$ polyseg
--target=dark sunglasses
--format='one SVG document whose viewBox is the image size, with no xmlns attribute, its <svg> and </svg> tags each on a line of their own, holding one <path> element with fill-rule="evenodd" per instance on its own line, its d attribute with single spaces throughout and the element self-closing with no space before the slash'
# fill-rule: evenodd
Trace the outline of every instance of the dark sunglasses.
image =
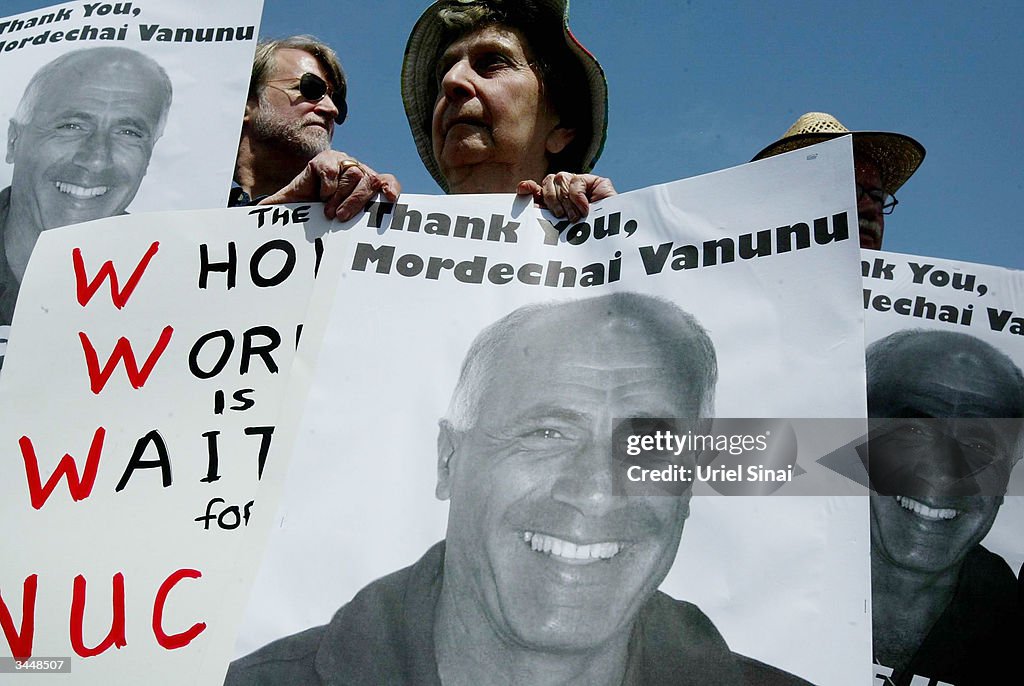
<svg viewBox="0 0 1024 686">
<path fill-rule="evenodd" d="M 323 97 L 328 95 L 329 86 L 322 78 L 315 74 L 307 72 L 300 77 L 297 90 L 304 99 L 313 102 L 319 102 Z M 335 119 L 335 123 L 339 125 L 343 123 L 347 115 L 347 106 L 344 96 L 344 88 L 338 94 L 330 95 L 339 113 Z M 281 79 L 280 81 L 289 81 L 292 79 Z M 267 85 L 274 83 L 268 80 Z"/>
</svg>

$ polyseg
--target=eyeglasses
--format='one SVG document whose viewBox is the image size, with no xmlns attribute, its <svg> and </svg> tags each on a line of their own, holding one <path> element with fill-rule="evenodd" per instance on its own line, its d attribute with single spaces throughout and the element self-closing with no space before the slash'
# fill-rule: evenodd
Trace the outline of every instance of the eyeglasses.
<svg viewBox="0 0 1024 686">
<path fill-rule="evenodd" d="M 866 195 L 873 201 L 881 205 L 883 215 L 891 215 L 899 201 L 893 196 L 878 188 L 866 188 L 860 184 L 856 184 L 857 200 L 859 200 Z"/>
<path fill-rule="evenodd" d="M 326 96 L 330 97 L 338 110 L 338 114 L 335 119 L 336 124 L 341 125 L 347 116 L 347 106 L 343 95 L 336 100 L 330 86 L 318 75 L 306 71 L 299 79 L 297 90 L 303 98 L 311 102 L 318 102 Z M 269 85 L 276 82 L 293 81 L 293 79 L 278 79 L 271 81 L 267 81 L 265 85 L 280 90 L 296 90 L 294 86 L 288 89 Z"/>
</svg>

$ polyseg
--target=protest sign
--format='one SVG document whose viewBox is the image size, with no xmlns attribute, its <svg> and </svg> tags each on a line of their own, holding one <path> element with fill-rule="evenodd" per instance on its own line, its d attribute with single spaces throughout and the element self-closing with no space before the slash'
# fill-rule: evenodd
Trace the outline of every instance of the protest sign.
<svg viewBox="0 0 1024 686">
<path fill-rule="evenodd" d="M 1013 669 L 1020 620 L 1013 614 L 1017 596 L 1016 574 L 1024 560 L 1023 472 L 1013 466 L 1019 457 L 1020 419 L 1024 395 L 1019 368 L 1024 365 L 1024 273 L 996 267 L 884 252 L 862 253 L 863 295 L 868 346 L 868 401 L 873 423 L 869 466 L 877 495 L 872 495 L 872 537 L 876 683 L 998 683 Z M 929 589 L 924 593 L 907 583 L 893 601 L 893 569 L 913 570 Z M 914 619 L 924 613 L 930 607 L 925 630 L 914 633 Z M 941 590 L 948 582 L 956 591 L 944 596 Z M 915 597 L 914 612 L 902 600 Z M 888 461 L 889 452 L 898 452 L 899 461 Z"/>
<path fill-rule="evenodd" d="M 0 19 L 0 118 L 7 134 L 6 163 L 0 167 L 0 230 L 7 259 L 0 267 L 0 339 L 6 341 L 20 280 L 36 237 L 46 229 L 130 212 L 223 207 L 230 185 L 263 0 L 229 0 L 213 3 L 196 0 L 136 0 L 129 2 L 72 2 Z"/>
<path fill-rule="evenodd" d="M 474 407 L 505 403 L 497 418 L 553 411 L 529 406 L 545 399 L 558 410 L 543 423 L 515 435 L 525 442 L 585 435 L 607 444 L 614 411 L 652 416 L 645 390 L 630 403 L 589 399 L 586 383 L 566 392 L 566 374 L 578 368 L 621 373 L 629 336 L 619 340 L 579 313 L 605 308 L 644 331 L 644 319 L 694 320 L 706 331 L 718 363 L 712 411 L 708 397 L 700 414 L 744 418 L 864 418 L 863 331 L 850 142 L 844 138 L 762 162 L 614 197 L 594 205 L 588 218 L 576 224 L 556 219 L 511 196 L 402 197 L 397 204 L 377 203 L 343 233 L 343 272 L 278 514 L 242 626 L 236 654 L 243 655 L 274 639 L 325 623 L 363 587 L 414 562 L 434 543 L 448 536 L 448 552 L 461 545 L 458 565 L 476 566 L 471 574 L 499 596 L 524 583 L 539 594 L 553 591 L 543 569 L 563 564 L 553 558 L 595 553 L 602 560 L 564 574 L 612 578 L 598 620 L 584 611 L 576 625 L 583 636 L 629 625 L 630 618 L 652 589 L 636 591 L 635 578 L 661 584 L 662 591 L 700 606 L 733 649 L 819 683 L 863 685 L 869 678 L 867 498 L 832 495 L 777 497 L 694 497 L 674 564 L 654 571 L 608 538 L 642 537 L 620 523 L 616 535 L 605 517 L 574 510 L 556 491 L 593 488 L 598 502 L 609 494 L 600 468 L 579 463 L 581 486 L 571 477 L 544 481 L 561 457 L 516 472 L 526 446 L 509 452 L 507 467 L 481 446 L 450 480 L 444 447 L 473 422 Z M 321 646 L 318 633 L 305 636 L 303 655 L 332 666 L 331 677 L 386 680 L 395 651 L 418 664 L 433 665 L 432 599 L 414 591 L 403 602 L 427 605 L 392 609 L 426 630 L 388 645 L 345 643 L 345 658 L 331 649 L 333 639 L 403 630 L 388 623 L 335 626 Z M 484 345 L 482 354 L 496 368 L 471 377 L 467 399 L 448 405 L 471 343 L 483 329 L 512 313 L 507 347 Z M 657 377 L 637 387 L 664 390 L 661 413 L 682 412 L 670 399 L 699 395 L 694 379 L 668 387 Z M 527 619 L 503 618 L 529 634 L 543 610 L 520 598 Z M 499 522 L 511 513 L 550 521 L 547 532 Z M 258 662 L 244 660 L 236 684 L 261 676 Z M 274 501 L 280 481 L 266 477 L 258 497 Z M 650 544 L 664 553 L 676 550 L 671 535 Z M 311 669 L 298 657 L 278 663 L 284 669 Z M 420 562 L 436 575 L 436 549 Z M 478 550 L 466 550 L 466 530 L 475 531 Z M 599 432 L 580 417 L 604 416 Z M 493 471 L 510 469 L 496 486 Z M 510 528 L 519 542 L 504 542 Z M 478 597 L 463 588 L 457 597 Z M 575 537 L 573 526 L 591 533 Z"/>
<path fill-rule="evenodd" d="M 234 621 L 226 622 L 233 587 L 246 584 L 253 571 L 234 567 L 248 544 L 242 534 L 254 520 L 259 475 L 288 449 L 295 418 L 290 397 L 296 346 L 315 353 L 318 327 L 313 294 L 317 270 L 331 260 L 320 237 L 329 225 L 317 206 L 289 206 L 120 216 L 43 233 L 25 279 L 7 366 L 0 380 L 0 437 L 4 519 L 12 533 L 3 539 L 0 616 L 9 656 L 32 659 L 21 671 L 61 664 L 73 683 L 194 683 L 206 663 L 226 664 L 234 637 Z M 14 671 L 9 657 L 1 667 Z"/>
</svg>

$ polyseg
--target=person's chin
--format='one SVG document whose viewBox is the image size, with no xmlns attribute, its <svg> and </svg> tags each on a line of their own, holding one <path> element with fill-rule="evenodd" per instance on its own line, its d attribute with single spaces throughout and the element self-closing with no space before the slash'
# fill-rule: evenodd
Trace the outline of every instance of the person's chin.
<svg viewBox="0 0 1024 686">
<path fill-rule="evenodd" d="M 458 125 L 448 132 L 444 140 L 441 156 L 455 159 L 464 158 L 474 159 L 489 152 L 494 146 L 493 141 L 486 129 L 482 127 L 465 125 Z"/>
<path fill-rule="evenodd" d="M 305 129 L 299 140 L 299 144 L 304 155 L 311 158 L 330 148 L 331 138 L 325 129 L 313 126 Z"/>
<path fill-rule="evenodd" d="M 440 154 L 436 156 L 439 166 L 443 175 L 450 180 L 454 178 L 457 179 L 466 174 L 475 175 L 479 173 L 481 166 L 493 158 L 492 149 L 482 140 L 478 138 L 472 139 L 461 139 L 457 141 L 447 142 L 442 149 Z"/>
<path fill-rule="evenodd" d="M 628 621 L 610 596 L 616 592 L 625 593 L 625 589 L 606 590 L 602 593 L 585 593 L 586 598 L 581 598 L 579 594 L 547 593 L 535 587 L 534 593 L 526 596 L 516 593 L 503 597 L 498 606 L 502 608 L 503 622 L 517 642 L 535 649 L 545 651 L 573 651 L 590 650 L 605 644 L 614 635 L 620 631 L 620 623 Z"/>
<path fill-rule="evenodd" d="M 606 640 L 615 629 L 615 624 L 629 614 L 629 609 L 638 603 L 639 586 L 634 581 L 646 576 L 648 551 L 644 545 L 631 541 L 624 541 L 613 534 L 598 537 L 589 542 L 569 543 L 569 533 L 556 538 L 553 534 L 528 531 L 517 531 L 509 535 L 495 568 L 499 593 L 522 638 L 532 643 L 581 647 Z M 616 619 L 609 623 L 609 610 Z"/>
<path fill-rule="evenodd" d="M 307 138 L 323 143 L 329 144 L 332 136 L 332 129 L 328 126 L 321 123 L 313 123 L 305 125 L 304 129 L 304 133 Z"/>
</svg>

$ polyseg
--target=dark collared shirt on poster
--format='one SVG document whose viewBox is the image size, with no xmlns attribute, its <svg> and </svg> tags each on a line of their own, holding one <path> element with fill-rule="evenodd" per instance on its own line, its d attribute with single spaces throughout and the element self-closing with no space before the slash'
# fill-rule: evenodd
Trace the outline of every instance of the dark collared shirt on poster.
<svg viewBox="0 0 1024 686">
<path fill-rule="evenodd" d="M 1023 636 L 1017 599 L 1017 582 L 1009 566 L 1001 557 L 979 545 L 970 551 L 964 561 L 954 596 L 904 671 L 887 678 L 883 683 L 898 686 L 915 686 L 919 683 L 932 683 L 932 679 L 953 686 L 987 686 L 1012 683 L 1021 672 L 1018 654 Z"/>
<path fill-rule="evenodd" d="M 434 619 L 443 579 L 444 542 L 434 545 L 416 564 L 371 583 L 336 613 L 329 623 L 274 642 L 232 663 L 224 686 L 318 686 L 441 686 L 434 654 Z M 625 686 L 810 686 L 806 681 L 752 659 L 731 652 L 713 624 L 696 606 L 657 592 L 640 610 L 631 639 Z"/>
<path fill-rule="evenodd" d="M 10 329 L 17 300 L 20 284 L 9 265 L 6 256 L 6 225 L 10 203 L 11 188 L 7 187 L 0 192 L 0 368 L 2 368 L 6 353 L 10 333 Z"/>
<path fill-rule="evenodd" d="M 6 241 L 6 224 L 10 203 L 11 188 L 7 187 L 0 192 L 0 248 L 4 248 L 4 252 L 0 254 L 0 326 L 9 326 L 12 321 L 20 285 L 9 265 L 5 255 Z M 2 336 L 6 345 L 7 335 L 5 331 Z"/>
</svg>

